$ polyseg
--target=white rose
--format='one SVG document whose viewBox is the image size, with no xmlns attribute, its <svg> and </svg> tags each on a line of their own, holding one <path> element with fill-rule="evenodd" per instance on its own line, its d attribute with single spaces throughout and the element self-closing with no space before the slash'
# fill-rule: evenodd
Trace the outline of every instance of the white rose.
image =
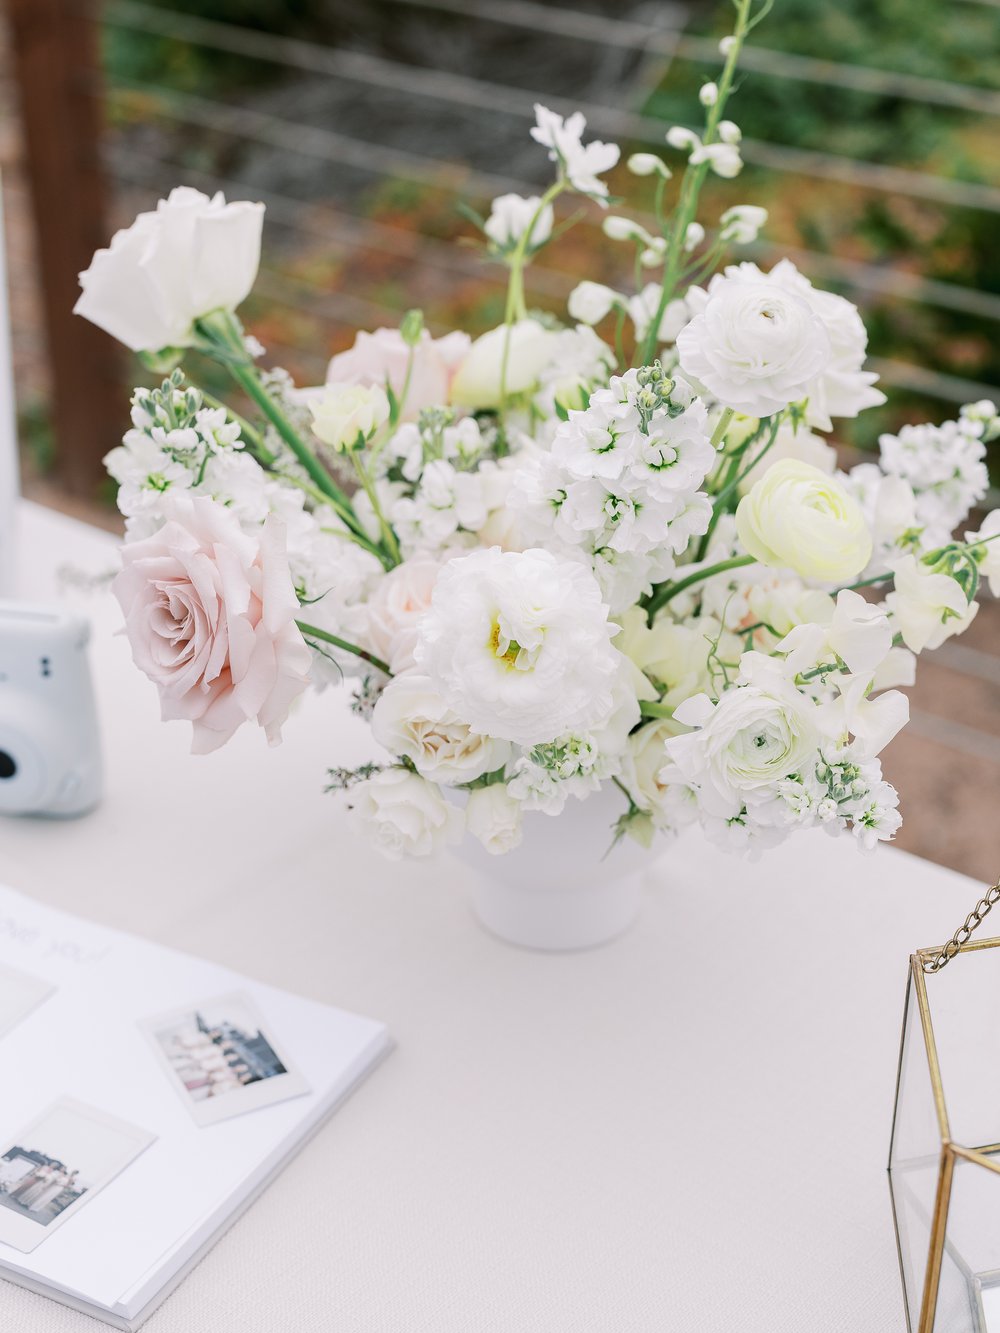
<svg viewBox="0 0 1000 1333">
<path fill-rule="evenodd" d="M 385 391 L 377 385 L 347 384 L 330 384 L 320 393 L 309 399 L 313 432 L 322 441 L 338 451 L 348 451 L 357 446 L 359 440 L 367 440 L 389 419 L 390 405 Z"/>
<path fill-rule="evenodd" d="M 551 204 L 545 206 L 539 214 L 540 199 L 536 197 L 525 198 L 513 193 L 496 197 L 492 202 L 490 215 L 483 226 L 487 237 L 502 250 L 510 249 L 519 242 L 538 213 L 528 244 L 532 249 L 542 245 L 551 235 L 554 214 Z"/>
<path fill-rule="evenodd" d="M 856 576 L 867 564 L 872 554 L 872 539 L 860 507 L 837 481 L 809 464 L 786 458 L 771 468 L 739 503 L 736 515 L 737 535 L 748 553 L 763 564 L 776 568 L 789 568 L 802 577 L 825 582 L 842 582 Z"/>
<path fill-rule="evenodd" d="M 511 797 L 501 782 L 471 791 L 465 811 L 466 828 L 492 856 L 505 854 L 519 845 L 523 838 L 522 821 L 522 804 Z"/>
<path fill-rule="evenodd" d="M 802 426 L 796 428 L 791 422 L 783 421 L 778 428 L 774 442 L 765 452 L 760 452 L 767 439 L 752 446 L 751 457 L 758 458 L 744 474 L 739 486 L 739 494 L 745 494 L 777 463 L 786 458 L 794 458 L 810 464 L 828 475 L 832 475 L 837 468 L 837 452 L 820 437 Z"/>
<path fill-rule="evenodd" d="M 473 408 L 499 407 L 501 399 L 503 361 L 508 332 L 506 325 L 502 325 L 476 338 L 458 369 L 452 384 L 452 402 Z M 554 354 L 553 334 L 537 321 L 529 318 L 515 322 L 511 327 L 507 355 L 505 385 L 507 394 L 521 393 L 535 385 Z"/>
<path fill-rule="evenodd" d="M 510 743 L 476 733 L 451 710 L 427 678 L 413 671 L 394 677 L 381 693 L 372 714 L 371 727 L 375 740 L 393 755 L 410 759 L 421 774 L 435 782 L 448 785 L 465 783 L 503 767 L 510 755 Z"/>
<path fill-rule="evenodd" d="M 437 853 L 447 845 L 460 842 L 464 821 L 462 811 L 445 800 L 436 786 L 419 776 L 401 768 L 391 768 L 378 773 L 349 792 L 348 807 L 361 834 L 389 859 L 398 860 L 405 855 L 424 857 Z"/>
<path fill-rule="evenodd" d="M 593 575 L 582 565 L 535 548 L 521 553 L 494 549 L 477 551 L 449 562 L 439 574 L 430 611 L 421 619 L 415 659 L 456 713 L 478 732 L 529 746 L 596 729 L 608 721 L 614 709 L 620 657 L 609 641 L 618 628 L 608 624 L 608 611 Z"/>
<path fill-rule="evenodd" d="M 887 595 L 885 601 L 894 625 L 908 648 L 917 653 L 938 647 L 950 637 L 962 633 L 971 623 L 979 609 L 976 601 L 969 602 L 960 584 L 948 574 L 933 571 L 909 554 L 897 558 L 893 564 L 894 590 Z"/>
<path fill-rule="evenodd" d="M 610 311 L 615 302 L 620 300 L 619 294 L 609 287 L 603 284 L 585 280 L 577 285 L 569 295 L 567 306 L 570 317 L 588 326 L 598 324 Z"/>
<path fill-rule="evenodd" d="M 669 717 L 646 723 L 629 737 L 629 761 L 626 767 L 624 780 L 631 796 L 640 809 L 651 814 L 655 823 L 664 823 L 663 803 L 669 788 L 660 778 L 668 762 L 666 740 L 683 733 L 684 728 Z"/>
<path fill-rule="evenodd" d="M 437 560 L 424 556 L 416 556 L 395 567 L 380 581 L 367 605 L 367 643 L 377 655 L 387 662 L 394 675 L 413 667 L 418 623 L 430 606 L 433 591 L 441 566 Z"/>
<path fill-rule="evenodd" d="M 248 296 L 258 272 L 264 204 L 247 202 L 227 203 L 220 191 L 212 199 L 194 189 L 179 186 L 151 212 L 139 214 L 132 226 L 115 234 L 108 249 L 98 250 L 80 280 L 82 292 L 73 309 L 136 352 L 191 345 L 194 321 L 216 310 L 233 311 Z"/>
<path fill-rule="evenodd" d="M 726 406 L 751 416 L 768 416 L 808 397 L 811 385 L 829 364 L 832 352 L 828 333 L 808 302 L 749 265 L 732 268 L 712 279 L 703 308 L 676 336 L 680 368 Z"/>
<path fill-rule="evenodd" d="M 994 597 L 1000 597 L 1000 508 L 989 513 L 978 531 L 964 534 L 968 543 L 982 542 L 973 553 L 980 560 L 980 573 L 988 579 L 990 588 Z"/>
</svg>

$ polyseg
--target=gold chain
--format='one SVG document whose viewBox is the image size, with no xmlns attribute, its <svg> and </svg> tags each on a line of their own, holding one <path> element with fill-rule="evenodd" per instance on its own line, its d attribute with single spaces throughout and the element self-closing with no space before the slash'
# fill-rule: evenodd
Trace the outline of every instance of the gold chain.
<svg viewBox="0 0 1000 1333">
<path fill-rule="evenodd" d="M 922 969 L 925 974 L 933 974 L 941 970 L 960 950 L 967 942 L 986 916 L 1000 899 L 1000 881 L 997 881 L 966 918 L 963 924 L 941 950 L 931 958 L 922 960 Z"/>
</svg>

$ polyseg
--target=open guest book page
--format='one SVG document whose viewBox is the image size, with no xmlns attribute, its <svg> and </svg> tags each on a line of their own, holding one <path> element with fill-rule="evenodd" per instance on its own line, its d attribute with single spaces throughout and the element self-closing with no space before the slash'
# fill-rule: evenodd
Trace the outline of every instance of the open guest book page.
<svg viewBox="0 0 1000 1333">
<path fill-rule="evenodd" d="M 258 983 L 216 965 L 46 907 L 0 885 L 0 1275 L 123 1329 L 135 1330 L 391 1045 L 383 1024 Z"/>
</svg>

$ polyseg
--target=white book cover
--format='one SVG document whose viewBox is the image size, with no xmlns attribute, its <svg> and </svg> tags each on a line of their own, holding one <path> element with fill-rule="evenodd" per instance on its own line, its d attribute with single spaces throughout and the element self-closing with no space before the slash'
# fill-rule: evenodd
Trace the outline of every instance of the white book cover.
<svg viewBox="0 0 1000 1333">
<path fill-rule="evenodd" d="M 129 1331 L 137 1327 L 387 1050 L 391 1041 L 384 1025 L 246 978 L 223 967 L 49 908 L 0 885 L 0 1274 Z"/>
</svg>

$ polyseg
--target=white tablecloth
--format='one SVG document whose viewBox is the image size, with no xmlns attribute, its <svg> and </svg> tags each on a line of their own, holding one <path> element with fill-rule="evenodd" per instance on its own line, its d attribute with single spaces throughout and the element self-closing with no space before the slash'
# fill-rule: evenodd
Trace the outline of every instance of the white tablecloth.
<svg viewBox="0 0 1000 1333">
<path fill-rule="evenodd" d="M 354 838 L 321 788 L 327 764 L 357 761 L 366 751 L 366 733 L 331 694 L 307 699 L 274 752 L 250 728 L 212 757 L 191 758 L 186 725 L 160 723 L 153 688 L 132 668 L 108 594 L 72 595 L 94 618 L 93 655 L 109 769 L 106 801 L 80 822 L 0 822 L 0 878 L 50 903 L 206 956 L 278 985 L 386 1020 L 399 1047 L 148 1323 L 149 1333 L 616 1333 L 900 1333 L 904 1325 L 885 1172 L 907 954 L 949 935 L 976 899 L 980 885 L 893 849 L 864 858 L 849 840 L 799 838 L 752 866 L 691 841 L 668 854 L 634 930 L 606 949 L 561 957 L 516 951 L 487 936 L 470 917 L 461 870 L 451 863 L 392 866 Z M 24 592 L 51 596 L 59 565 L 99 574 L 115 563 L 111 540 L 70 520 L 24 505 L 22 560 Z M 15 1333 L 88 1333 L 87 1318 L 0 1283 L 0 1331 Z"/>
</svg>

